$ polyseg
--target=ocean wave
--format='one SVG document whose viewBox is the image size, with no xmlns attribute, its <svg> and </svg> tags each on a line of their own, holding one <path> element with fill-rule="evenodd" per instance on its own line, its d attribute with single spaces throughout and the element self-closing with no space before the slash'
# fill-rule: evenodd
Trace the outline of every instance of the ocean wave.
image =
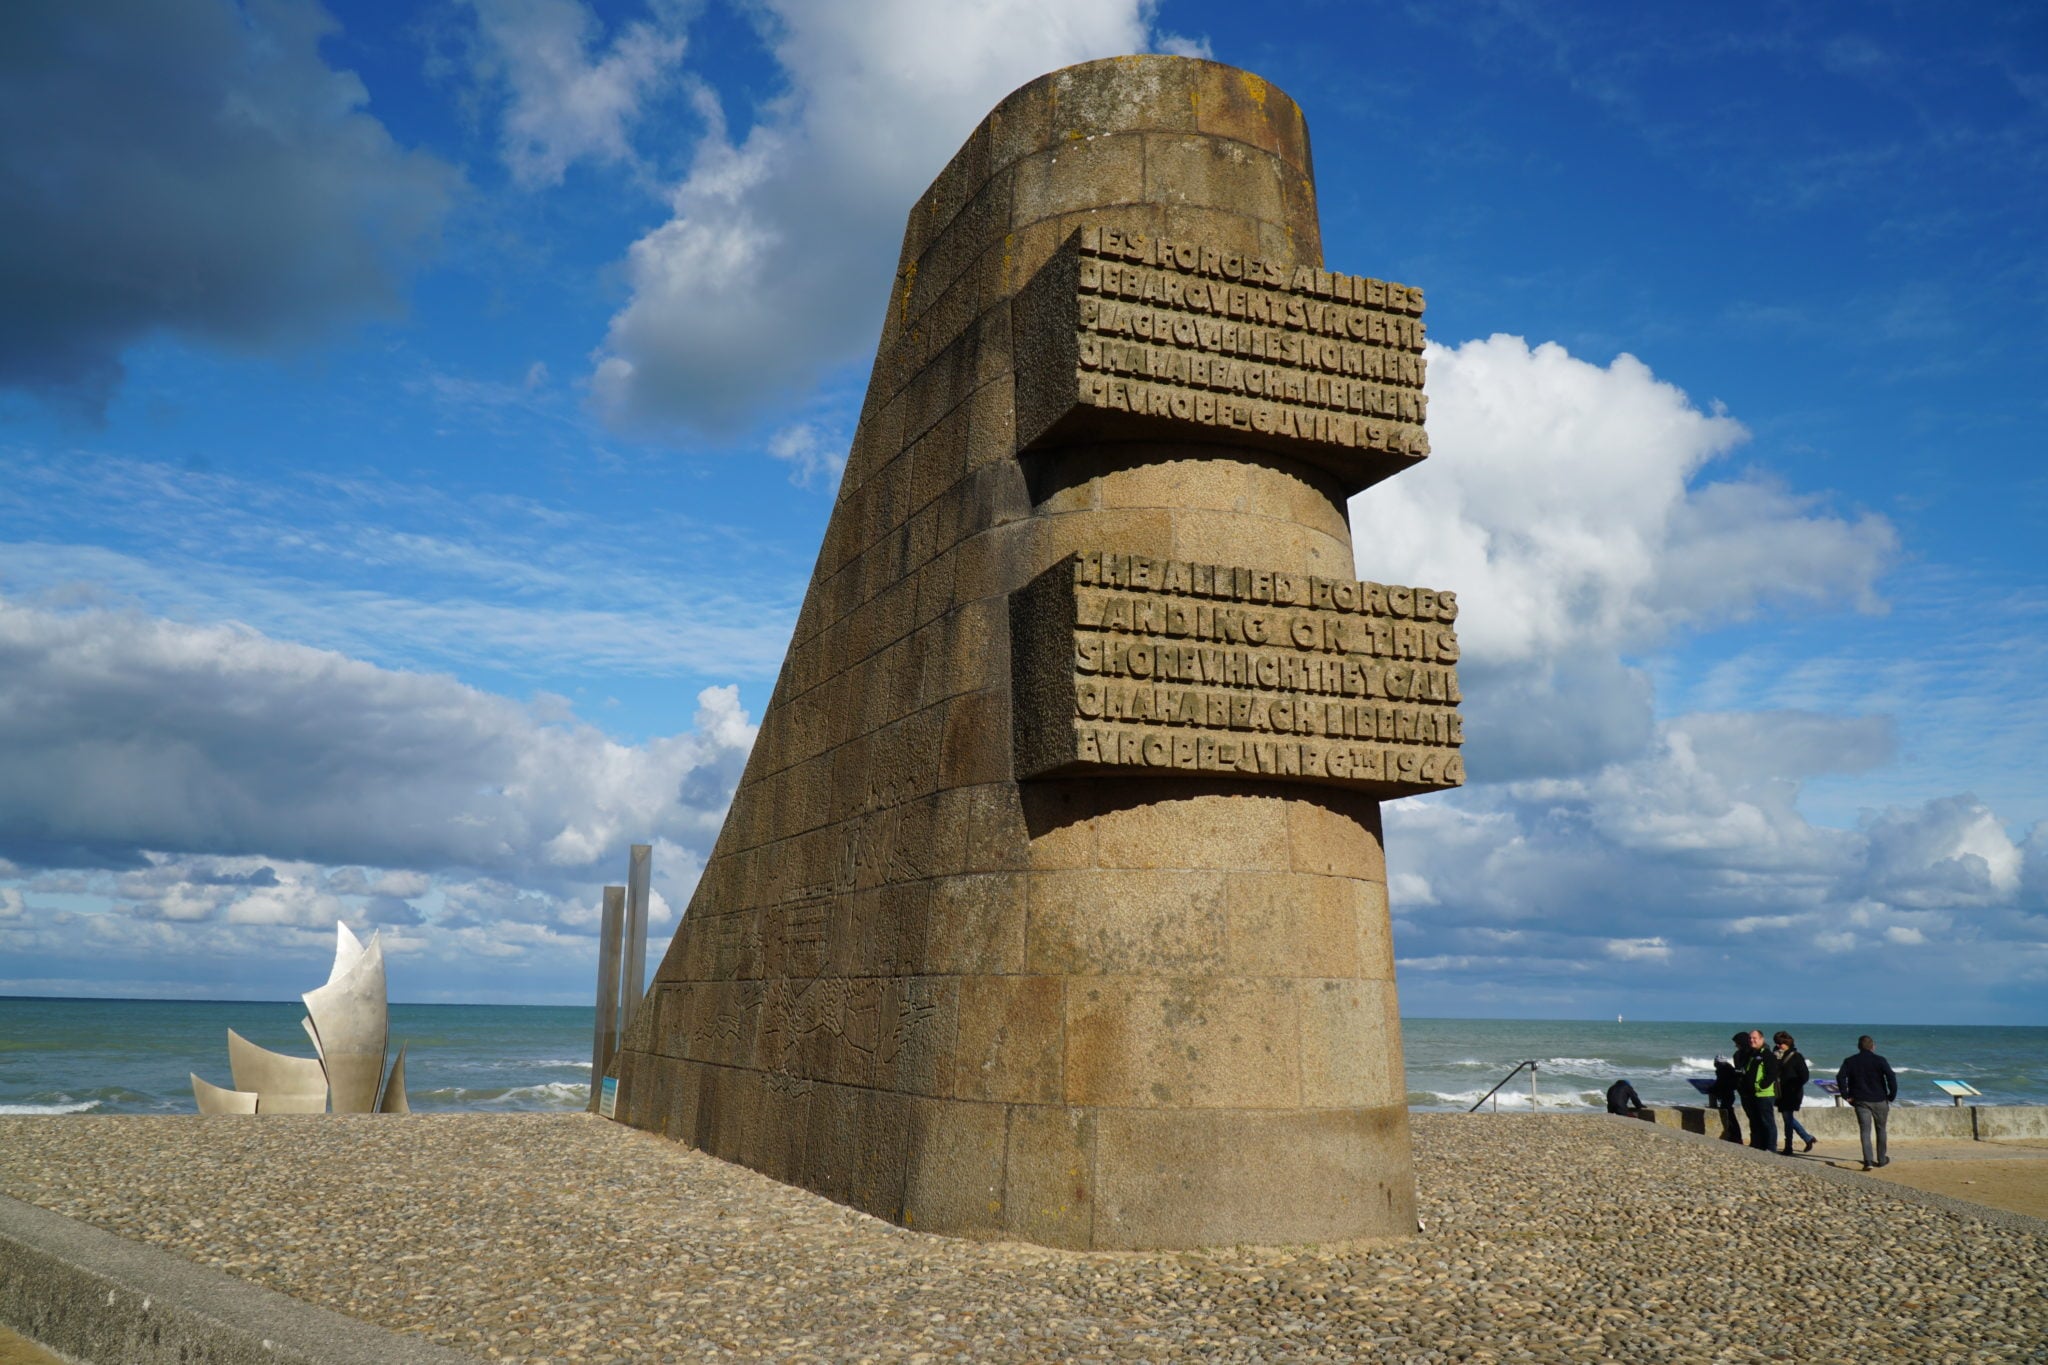
<svg viewBox="0 0 2048 1365">
<path fill-rule="evenodd" d="M 29 1116 L 56 1115 L 87 1112 L 98 1108 L 101 1102 L 95 1099 L 68 1102 L 40 1104 L 0 1103 L 0 1116 Z"/>
<path fill-rule="evenodd" d="M 1407 1091 L 1407 1103 L 1410 1108 L 1435 1109 L 1444 1108 L 1469 1109 L 1488 1093 L 1483 1089 L 1459 1092 Z M 1605 1096 L 1597 1090 L 1539 1093 L 1532 1107 L 1537 1110 L 1604 1109 Z M 1486 1102 L 1490 1110 L 1497 1100 L 1499 1109 L 1528 1111 L 1532 1108 L 1531 1097 L 1526 1090 L 1503 1089 Z"/>
<path fill-rule="evenodd" d="M 592 1090 L 587 1082 L 554 1081 L 511 1087 L 444 1087 L 411 1091 L 411 1098 L 424 1107 L 455 1109 L 479 1109 L 502 1108 L 518 1110 L 547 1110 L 586 1107 Z"/>
<path fill-rule="evenodd" d="M 523 1064 L 528 1066 L 554 1068 L 571 1068 L 586 1071 L 590 1070 L 591 1064 L 588 1060 L 566 1060 L 545 1059 L 528 1062 Z"/>
</svg>

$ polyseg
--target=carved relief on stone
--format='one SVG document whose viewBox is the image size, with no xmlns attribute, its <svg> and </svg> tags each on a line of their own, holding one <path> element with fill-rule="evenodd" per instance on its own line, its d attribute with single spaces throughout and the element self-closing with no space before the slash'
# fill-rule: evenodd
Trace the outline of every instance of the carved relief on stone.
<svg viewBox="0 0 2048 1365">
<path fill-rule="evenodd" d="M 1020 778 L 1119 769 L 1339 784 L 1388 798 L 1454 787 L 1463 782 L 1454 593 L 1090 550 L 1064 559 L 1012 598 L 1012 624 L 1017 770 Z"/>
</svg>

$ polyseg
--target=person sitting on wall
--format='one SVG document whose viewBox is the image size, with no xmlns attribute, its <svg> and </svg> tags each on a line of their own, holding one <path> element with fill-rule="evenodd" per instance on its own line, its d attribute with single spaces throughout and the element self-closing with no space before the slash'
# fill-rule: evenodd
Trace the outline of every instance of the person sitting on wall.
<svg viewBox="0 0 2048 1365">
<path fill-rule="evenodd" d="M 1626 1078 L 1615 1081 L 1605 1094 L 1608 1114 L 1631 1115 L 1647 1118 L 1648 1116 L 1637 1092 Z"/>
</svg>

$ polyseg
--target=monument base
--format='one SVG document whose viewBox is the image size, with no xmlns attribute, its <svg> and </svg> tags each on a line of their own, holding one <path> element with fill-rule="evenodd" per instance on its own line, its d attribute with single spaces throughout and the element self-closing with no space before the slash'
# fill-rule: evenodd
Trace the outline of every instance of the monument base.
<svg viewBox="0 0 2048 1365">
<path fill-rule="evenodd" d="M 1229 1243 L 1280 1244 L 1344 1240 L 1413 1230 L 1415 1217 L 1406 1108 L 1281 1110 L 1112 1108 L 967 1102 L 825 1083 L 790 1085 L 762 1072 L 659 1056 L 628 1055 L 621 1089 L 635 1098 L 626 1121 L 908 1228 L 1085 1250 L 1138 1250 Z"/>
</svg>

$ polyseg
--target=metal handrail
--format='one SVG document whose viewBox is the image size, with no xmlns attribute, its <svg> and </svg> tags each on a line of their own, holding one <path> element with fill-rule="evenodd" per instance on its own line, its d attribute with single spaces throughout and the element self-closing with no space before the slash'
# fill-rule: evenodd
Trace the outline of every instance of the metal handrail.
<svg viewBox="0 0 2048 1365">
<path fill-rule="evenodd" d="M 1468 1113 L 1475 1112 L 1498 1092 L 1507 1082 L 1511 1080 L 1525 1068 L 1529 1070 L 1531 1077 L 1532 1107 L 1533 1111 L 1536 1094 L 1535 1086 L 1538 1063 L 1534 1060 L 1526 1060 L 1519 1063 L 1498 1082 L 1469 1109 Z"/>
</svg>

